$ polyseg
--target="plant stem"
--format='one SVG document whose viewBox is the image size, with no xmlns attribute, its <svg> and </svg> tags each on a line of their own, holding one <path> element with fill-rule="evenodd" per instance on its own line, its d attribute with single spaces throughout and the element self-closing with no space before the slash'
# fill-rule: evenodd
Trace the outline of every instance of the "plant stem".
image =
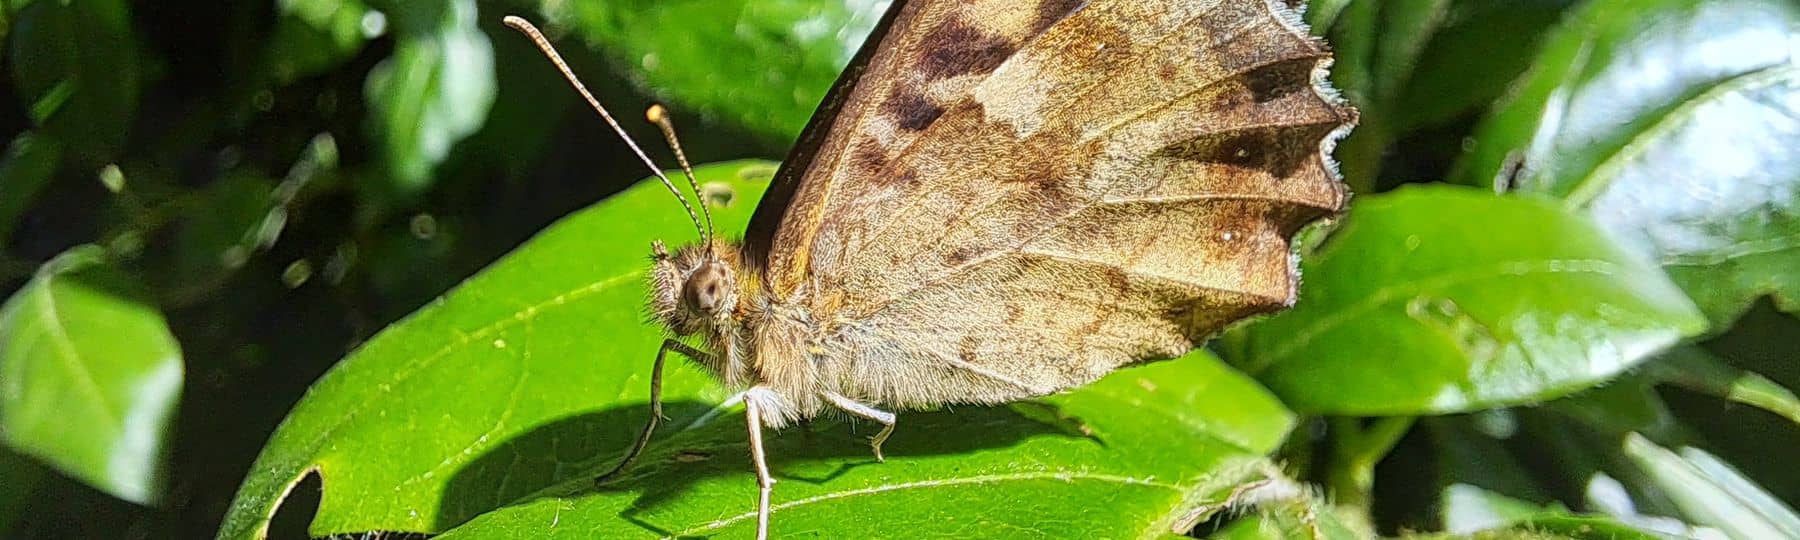
<svg viewBox="0 0 1800 540">
<path fill-rule="evenodd" d="M 1414 422 L 1415 417 L 1386 417 L 1373 420 L 1368 426 L 1361 425 L 1361 418 L 1340 417 L 1330 419 L 1331 429 L 1335 436 L 1332 450 L 1333 460 L 1328 475 L 1328 487 L 1337 504 L 1367 510 L 1374 481 L 1374 467 L 1408 431 Z"/>
</svg>

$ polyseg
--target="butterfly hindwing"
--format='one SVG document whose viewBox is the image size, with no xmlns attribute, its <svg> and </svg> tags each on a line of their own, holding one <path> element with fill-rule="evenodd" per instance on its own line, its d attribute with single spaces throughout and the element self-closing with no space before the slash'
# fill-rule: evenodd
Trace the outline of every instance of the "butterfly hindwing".
<svg viewBox="0 0 1800 540">
<path fill-rule="evenodd" d="M 798 180 L 767 254 L 766 278 L 776 300 L 804 303 L 831 335 L 819 345 L 843 389 L 875 402 L 912 406 L 949 402 L 998 402 L 1048 393 L 1092 380 L 1125 363 L 1180 355 L 1232 320 L 1291 303 L 1295 279 L 1288 242 L 1298 226 L 1340 209 L 1345 196 L 1326 155 L 1332 140 L 1354 121 L 1354 112 L 1332 97 L 1318 76 L 1330 55 L 1281 0 L 1174 1 L 1096 0 L 1084 3 L 914 1 L 904 6 L 874 54 Z"/>
</svg>

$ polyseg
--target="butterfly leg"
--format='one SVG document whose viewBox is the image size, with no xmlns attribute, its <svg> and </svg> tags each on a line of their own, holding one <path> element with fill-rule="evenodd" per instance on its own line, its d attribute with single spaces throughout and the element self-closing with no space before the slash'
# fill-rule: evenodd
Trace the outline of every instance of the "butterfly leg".
<svg viewBox="0 0 1800 540">
<path fill-rule="evenodd" d="M 771 510 L 770 505 L 772 486 L 775 482 L 769 472 L 761 434 L 762 423 L 761 418 L 762 411 L 758 401 L 754 399 L 744 399 L 750 448 L 755 470 L 758 478 L 759 494 L 757 517 L 757 540 L 766 540 Z M 747 391 L 746 395 L 762 390 L 762 386 Z"/>
<path fill-rule="evenodd" d="M 833 392 L 826 391 L 821 395 L 834 406 L 853 415 L 883 424 L 883 429 L 871 439 L 872 450 L 877 461 L 885 461 L 881 447 L 894 430 L 896 422 L 896 414 L 880 410 Z"/>
<path fill-rule="evenodd" d="M 666 356 L 669 351 L 675 351 L 701 362 L 707 361 L 711 355 L 673 339 L 665 339 L 655 358 L 650 383 L 650 397 L 651 415 L 641 433 L 623 459 L 611 470 L 597 477 L 594 482 L 596 486 L 603 485 L 616 479 L 623 474 L 645 449 L 663 416 L 661 395 L 661 382 Z"/>
</svg>

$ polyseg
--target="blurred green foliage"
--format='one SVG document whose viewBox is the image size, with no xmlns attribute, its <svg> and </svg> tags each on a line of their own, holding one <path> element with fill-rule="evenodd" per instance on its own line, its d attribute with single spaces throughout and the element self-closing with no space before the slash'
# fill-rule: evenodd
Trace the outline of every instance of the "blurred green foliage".
<svg viewBox="0 0 1800 540">
<path fill-rule="evenodd" d="M 659 334 L 640 315 L 647 241 L 688 241 L 684 216 L 632 158 L 523 39 L 498 23 L 505 13 L 536 19 L 639 141 L 661 139 L 633 114 L 654 99 L 669 102 L 695 162 L 779 157 L 887 3 L 873 0 L 523 2 L 299 0 L 224 4 L 14 0 L 0 8 L 0 121 L 8 138 L 0 175 L 0 536 L 118 538 L 280 537 L 382 531 L 489 537 L 742 533 L 753 496 L 740 428 L 723 389 L 686 364 L 669 373 L 669 426 L 630 480 L 603 491 L 584 486 L 623 451 L 644 415 L 644 381 Z M 907 414 L 883 464 L 872 465 L 853 427 L 830 421 L 774 437 L 779 532 L 1090 536 L 1359 537 L 1386 535 L 1558 538 L 1720 535 L 1733 538 L 1800 537 L 1800 472 L 1778 457 L 1800 443 L 1800 340 L 1800 71 L 1800 5 L 1790 0 L 1314 0 L 1306 19 L 1335 46 L 1334 82 L 1362 110 L 1362 124 L 1335 152 L 1357 196 L 1345 217 L 1307 234 L 1300 306 L 1227 332 L 1209 352 L 1118 373 L 1089 388 L 1013 407 Z M 701 168 L 724 231 L 741 229 L 773 164 L 735 160 Z"/>
</svg>

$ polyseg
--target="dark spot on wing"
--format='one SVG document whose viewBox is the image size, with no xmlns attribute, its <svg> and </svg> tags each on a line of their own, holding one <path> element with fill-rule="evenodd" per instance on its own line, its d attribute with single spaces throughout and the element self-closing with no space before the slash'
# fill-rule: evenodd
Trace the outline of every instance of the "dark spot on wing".
<svg viewBox="0 0 1800 540">
<path fill-rule="evenodd" d="M 1323 123 L 1250 128 L 1204 134 L 1160 148 L 1152 155 L 1265 171 L 1278 178 L 1288 176 L 1311 160 L 1316 158 L 1319 140 L 1335 127 L 1336 123 Z"/>
<path fill-rule="evenodd" d="M 950 266 L 956 267 L 961 266 L 978 255 L 984 250 L 981 247 L 973 245 L 963 245 L 952 250 L 947 256 L 947 261 Z"/>
<path fill-rule="evenodd" d="M 1264 66 L 1240 75 L 1238 79 L 1256 103 L 1270 102 L 1298 91 L 1311 89 L 1311 75 L 1313 67 L 1318 60 L 1311 58 L 1298 58 Z"/>
<path fill-rule="evenodd" d="M 918 180 L 918 174 L 916 169 L 909 166 L 897 172 L 890 180 L 894 183 L 904 185 L 915 184 Z"/>
<path fill-rule="evenodd" d="M 931 31 L 920 43 L 920 69 L 927 82 L 968 74 L 984 74 L 992 71 L 1015 52 L 1017 46 L 1003 37 L 984 35 L 978 29 L 960 21 L 952 21 Z"/>
<path fill-rule="evenodd" d="M 958 354 L 960 359 L 971 363 L 976 360 L 981 342 L 979 338 L 972 334 L 966 335 L 958 342 Z"/>
<path fill-rule="evenodd" d="M 1042 0 L 1038 5 L 1038 12 L 1031 26 L 1031 33 L 1035 36 L 1069 15 L 1085 6 L 1088 0 Z"/>
<path fill-rule="evenodd" d="M 884 170 L 888 162 L 887 152 L 872 142 L 859 145 L 851 155 L 853 171 L 857 174 L 866 177 L 879 174 Z"/>
<path fill-rule="evenodd" d="M 884 104 L 886 112 L 893 118 L 899 128 L 910 131 L 919 131 L 925 129 L 945 112 L 943 108 L 933 103 L 925 95 L 906 89 L 901 89 Z"/>
</svg>

